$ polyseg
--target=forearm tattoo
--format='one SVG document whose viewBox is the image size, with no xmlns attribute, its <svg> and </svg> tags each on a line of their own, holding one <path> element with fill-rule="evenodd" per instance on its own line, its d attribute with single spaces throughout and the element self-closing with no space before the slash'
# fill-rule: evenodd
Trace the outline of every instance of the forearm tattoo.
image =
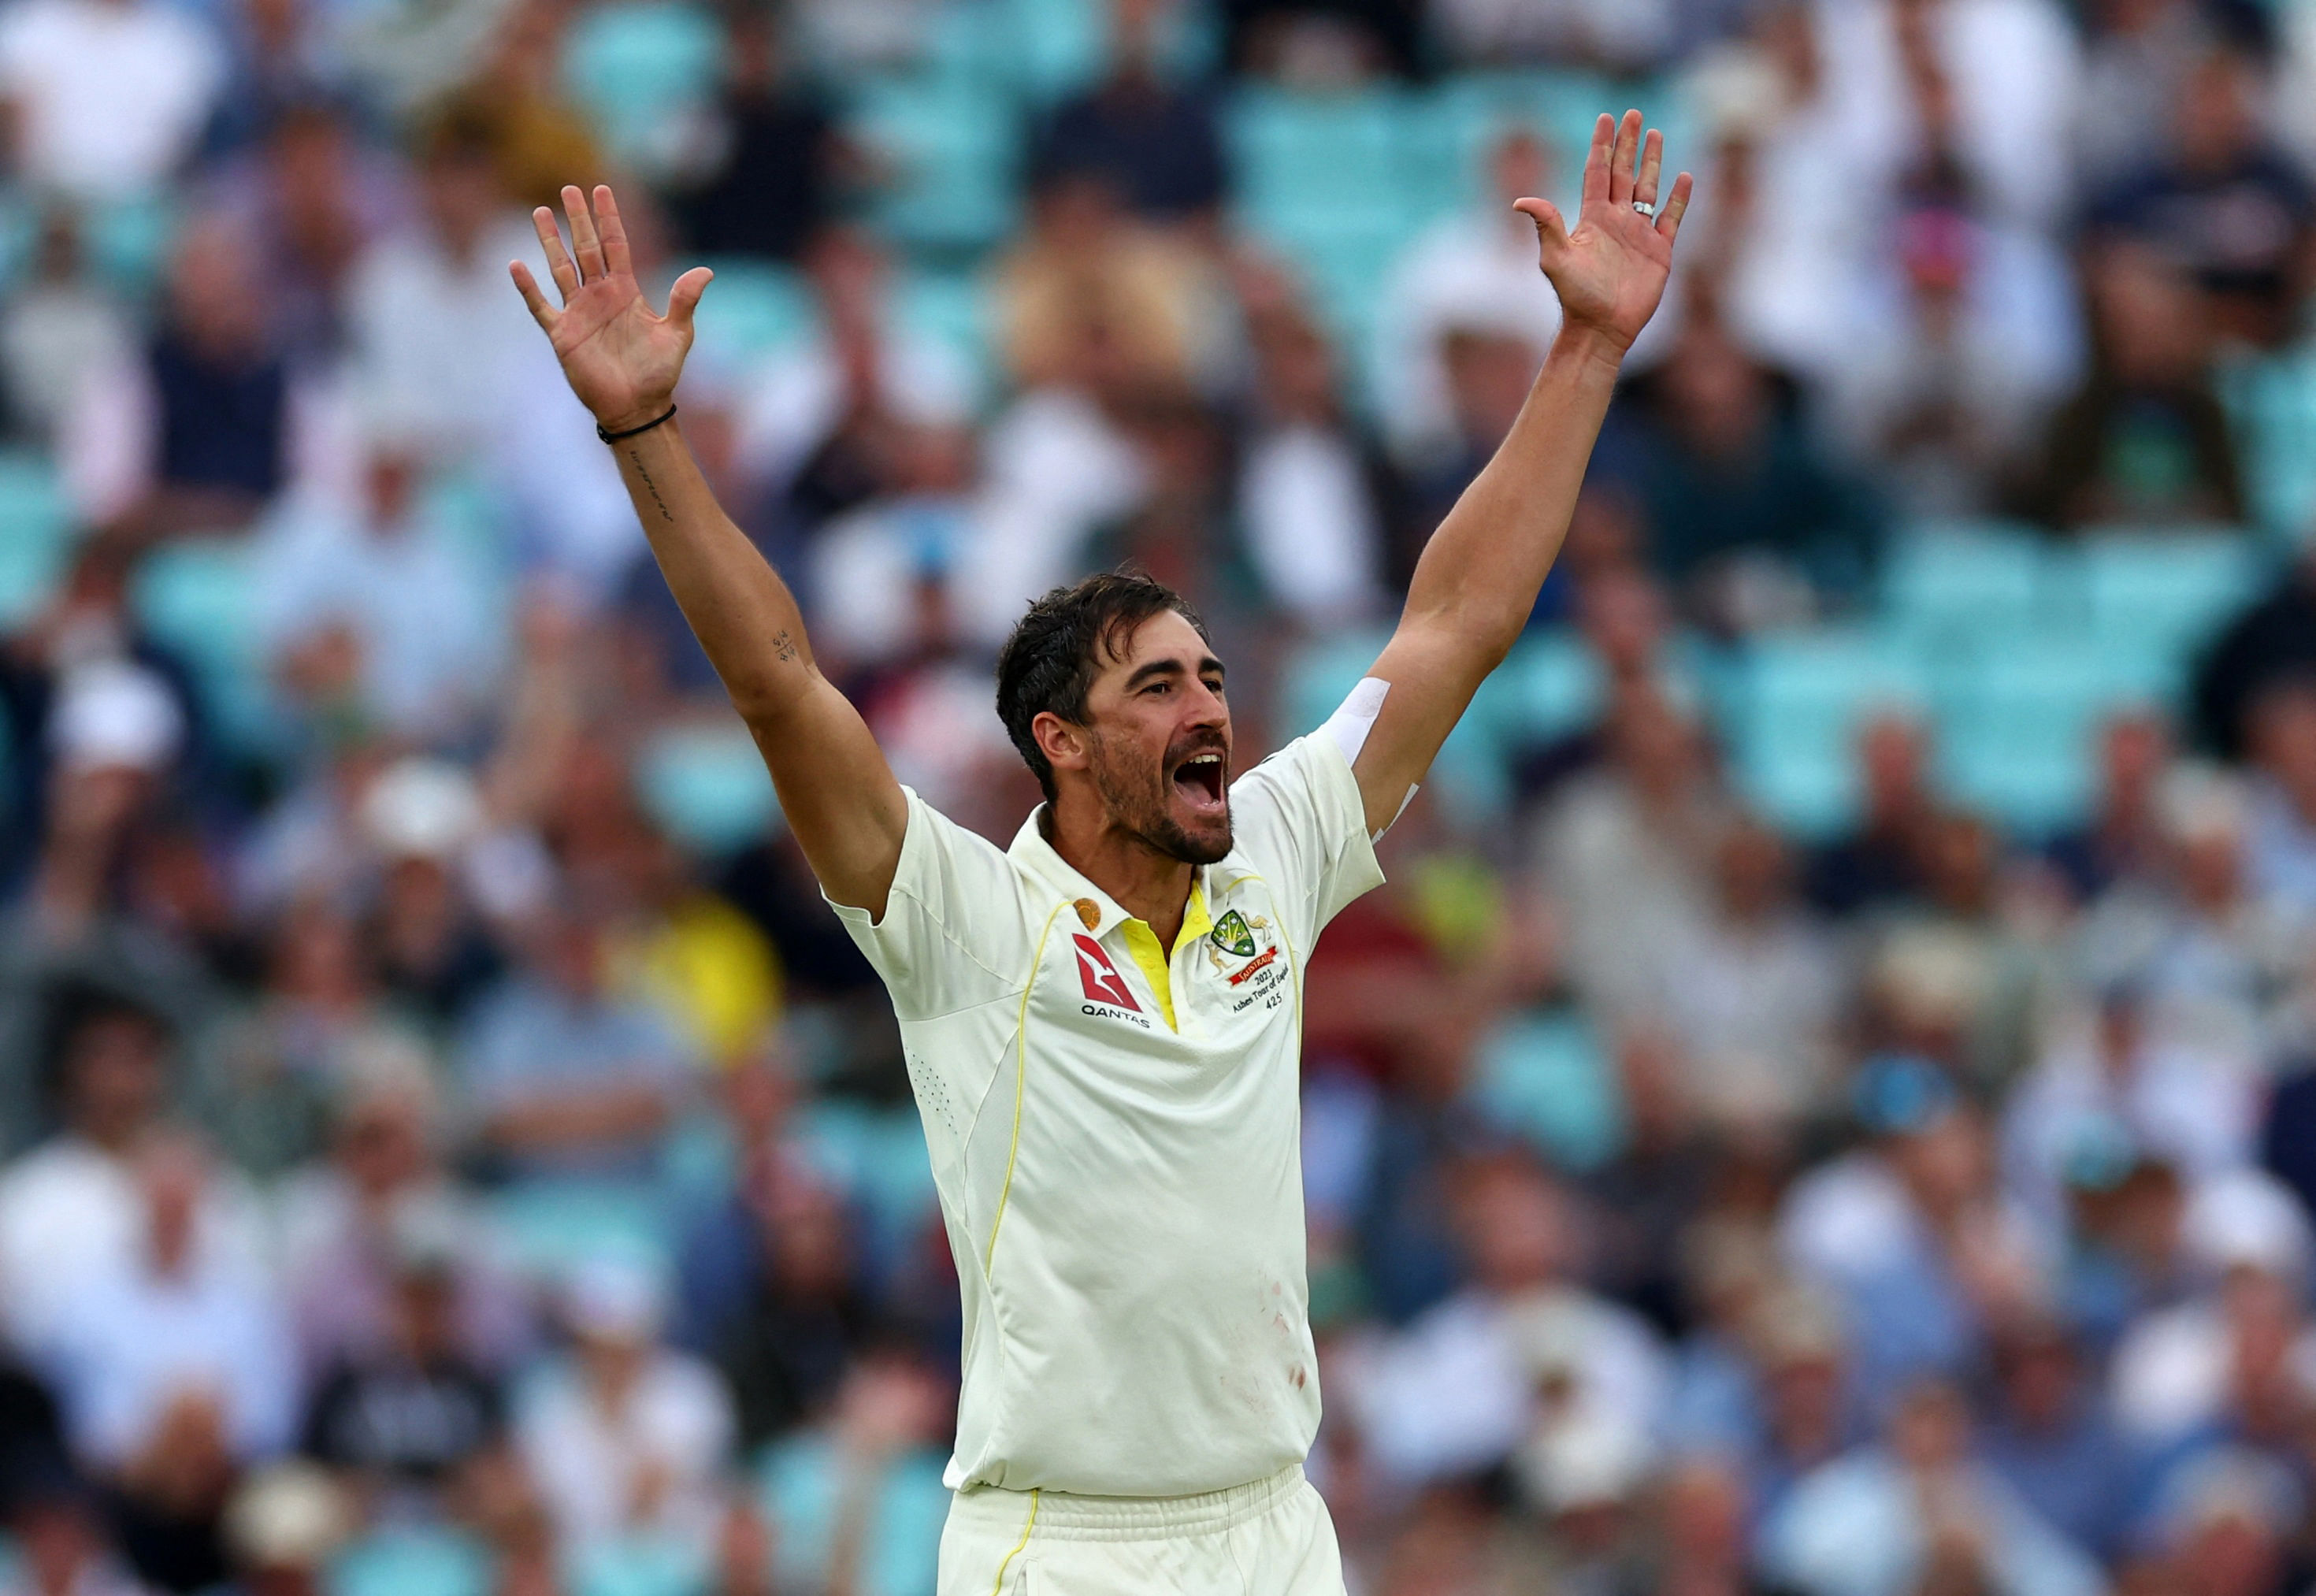
<svg viewBox="0 0 2316 1596">
<path fill-rule="evenodd" d="M 629 458 L 638 477 L 646 486 L 664 522 L 673 524 L 675 519 L 666 504 L 660 490 L 643 462 L 639 450 L 630 448 Z"/>
<path fill-rule="evenodd" d="M 797 658 L 799 651 L 789 631 L 784 629 L 772 638 L 772 646 L 778 658 L 784 662 L 792 662 Z"/>
</svg>

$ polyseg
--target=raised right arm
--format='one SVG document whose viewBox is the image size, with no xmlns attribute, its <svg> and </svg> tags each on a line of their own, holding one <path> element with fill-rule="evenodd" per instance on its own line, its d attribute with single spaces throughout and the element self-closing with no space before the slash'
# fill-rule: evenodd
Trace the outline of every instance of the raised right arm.
<svg viewBox="0 0 2316 1596">
<path fill-rule="evenodd" d="M 771 776 L 786 820 L 824 890 L 836 902 L 882 916 L 900 857 L 907 814 L 904 796 L 857 709 L 817 671 L 795 598 L 775 571 L 718 505 L 673 419 L 610 445 L 663 575 L 758 746 Z M 711 274 L 698 267 L 677 280 L 665 317 L 650 312 L 632 273 L 628 245 L 611 192 L 599 185 L 591 208 L 577 187 L 562 191 L 573 243 L 567 253 L 552 212 L 542 206 L 533 218 L 564 304 L 555 308 L 520 261 L 510 267 L 516 284 L 551 343 L 575 392 L 609 433 L 639 428 L 667 413 L 693 334 L 692 314 Z"/>
</svg>

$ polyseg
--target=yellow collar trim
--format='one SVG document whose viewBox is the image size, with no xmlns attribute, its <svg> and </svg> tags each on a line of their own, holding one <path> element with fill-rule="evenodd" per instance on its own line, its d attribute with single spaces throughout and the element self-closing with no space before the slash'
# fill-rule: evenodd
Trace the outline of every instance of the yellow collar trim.
<svg viewBox="0 0 2316 1596">
<path fill-rule="evenodd" d="M 1171 950 L 1162 950 L 1152 927 L 1141 919 L 1127 917 L 1119 925 L 1127 949 L 1150 985 L 1169 1030 L 1180 1032 L 1171 984 Z M 1182 923 L 1173 947 L 1177 950 L 1209 934 L 1214 927 L 1199 879 L 1194 876 L 1186 905 Z"/>
</svg>

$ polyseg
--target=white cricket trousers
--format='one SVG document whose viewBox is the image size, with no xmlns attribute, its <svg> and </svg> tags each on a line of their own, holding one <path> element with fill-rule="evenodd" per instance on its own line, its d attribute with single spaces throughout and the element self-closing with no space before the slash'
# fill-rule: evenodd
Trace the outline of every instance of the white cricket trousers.
<svg viewBox="0 0 2316 1596">
<path fill-rule="evenodd" d="M 1111 1498 L 975 1487 L 955 1493 L 940 1541 L 938 1596 L 1345 1596 L 1338 1544 L 1326 1506 L 1296 1464 L 1265 1480 L 1214 1493 L 1171 1498 Z"/>
</svg>

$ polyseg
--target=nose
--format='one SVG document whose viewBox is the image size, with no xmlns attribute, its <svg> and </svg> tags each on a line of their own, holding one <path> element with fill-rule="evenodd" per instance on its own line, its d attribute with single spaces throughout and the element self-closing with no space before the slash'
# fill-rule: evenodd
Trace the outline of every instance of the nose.
<svg viewBox="0 0 2316 1596">
<path fill-rule="evenodd" d="M 1228 708 L 1222 693 L 1201 681 L 1194 682 L 1191 693 L 1187 697 L 1188 724 L 1199 728 L 1211 727 L 1227 730 L 1229 720 Z"/>
</svg>

